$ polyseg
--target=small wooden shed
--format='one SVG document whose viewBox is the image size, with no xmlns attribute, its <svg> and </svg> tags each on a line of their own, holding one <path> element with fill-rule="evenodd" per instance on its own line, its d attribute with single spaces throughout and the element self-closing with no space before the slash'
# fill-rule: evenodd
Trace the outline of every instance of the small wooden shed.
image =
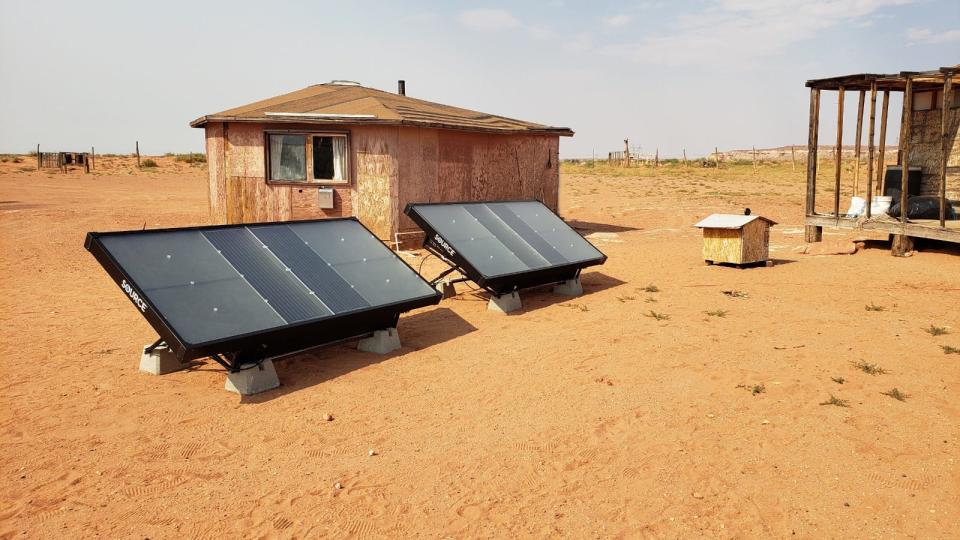
<svg viewBox="0 0 960 540">
<path fill-rule="evenodd" d="M 767 261 L 769 257 L 769 228 L 777 223 L 765 217 L 754 215 L 714 214 L 694 225 L 703 230 L 703 257 L 708 264 L 721 263 L 729 263 L 739 265 L 753 264 Z"/>
<path fill-rule="evenodd" d="M 365 87 L 351 81 L 333 81 L 195 119 L 190 126 L 206 130 L 211 222 L 216 223 L 238 223 L 355 216 L 381 239 L 395 241 L 399 233 L 411 231 L 410 241 L 420 229 L 401 211 L 409 202 L 536 199 L 557 212 L 559 185 L 559 136 L 573 136 L 571 129 L 540 124 L 424 101 L 407 96 L 402 80 L 396 93 Z"/>
</svg>

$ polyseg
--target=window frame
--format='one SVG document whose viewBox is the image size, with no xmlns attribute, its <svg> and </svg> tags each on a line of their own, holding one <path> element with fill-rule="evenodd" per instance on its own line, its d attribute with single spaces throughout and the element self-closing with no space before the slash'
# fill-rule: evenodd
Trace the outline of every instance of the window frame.
<svg viewBox="0 0 960 540">
<path fill-rule="evenodd" d="M 264 175 L 267 184 L 279 186 L 347 186 L 352 184 L 353 172 L 351 155 L 352 149 L 351 132 L 347 130 L 305 130 L 301 129 L 295 130 L 270 129 L 264 131 L 264 160 L 265 168 Z M 271 179 L 270 135 L 301 135 L 305 137 L 305 157 L 306 179 L 302 181 L 280 180 Z M 346 141 L 346 149 L 345 178 L 341 180 L 313 178 L 313 137 L 343 137 Z"/>
</svg>

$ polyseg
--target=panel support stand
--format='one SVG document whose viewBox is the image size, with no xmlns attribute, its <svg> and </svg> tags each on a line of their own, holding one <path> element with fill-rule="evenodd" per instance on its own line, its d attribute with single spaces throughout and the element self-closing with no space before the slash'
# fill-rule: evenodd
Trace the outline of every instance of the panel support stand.
<svg viewBox="0 0 960 540">
<path fill-rule="evenodd" d="M 144 346 L 140 362 L 139 370 L 153 375 L 162 375 L 185 369 L 190 364 L 181 362 L 173 353 L 167 344 L 159 341 L 150 345 Z"/>
<path fill-rule="evenodd" d="M 451 282 L 445 280 L 435 284 L 435 288 L 442 294 L 442 299 L 446 299 L 451 298 L 456 296 L 456 290 L 454 284 Z"/>
<path fill-rule="evenodd" d="M 508 313 L 522 309 L 522 305 L 518 291 L 514 291 L 501 295 L 491 295 L 488 305 L 488 310 L 501 312 L 502 313 Z"/>
<path fill-rule="evenodd" d="M 566 296 L 581 296 L 583 293 L 583 288 L 579 276 L 573 279 L 567 280 L 553 287 L 553 293 Z"/>
<path fill-rule="evenodd" d="M 252 395 L 279 387 L 280 383 L 272 360 L 266 359 L 259 363 L 242 364 L 239 371 L 228 371 L 225 389 L 242 395 Z"/>
<path fill-rule="evenodd" d="M 368 352 L 384 355 L 400 348 L 401 344 L 398 332 L 396 328 L 389 328 L 375 331 L 372 336 L 361 339 L 358 344 L 358 350 Z"/>
</svg>

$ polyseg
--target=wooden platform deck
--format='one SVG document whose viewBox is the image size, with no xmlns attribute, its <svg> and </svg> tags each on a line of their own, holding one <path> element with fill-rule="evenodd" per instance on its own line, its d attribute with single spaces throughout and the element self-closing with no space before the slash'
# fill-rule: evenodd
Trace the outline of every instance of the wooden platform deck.
<svg viewBox="0 0 960 540">
<path fill-rule="evenodd" d="M 804 224 L 812 226 L 880 231 L 917 238 L 924 238 L 956 243 L 960 243 L 960 220 L 946 221 L 944 229 L 940 227 L 939 220 L 932 219 L 926 220 L 910 220 L 905 224 L 888 217 L 867 219 L 821 214 L 807 216 Z"/>
</svg>

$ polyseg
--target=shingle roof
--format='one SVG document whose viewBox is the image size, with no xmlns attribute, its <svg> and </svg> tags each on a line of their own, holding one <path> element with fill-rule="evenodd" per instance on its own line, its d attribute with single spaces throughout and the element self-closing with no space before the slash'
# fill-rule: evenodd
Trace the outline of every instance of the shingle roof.
<svg viewBox="0 0 960 540">
<path fill-rule="evenodd" d="M 723 214 L 712 214 L 693 226 L 695 227 L 704 228 L 739 229 L 747 224 L 757 219 L 763 220 L 772 225 L 777 224 L 772 220 L 761 216 L 755 215 Z"/>
<path fill-rule="evenodd" d="M 190 123 L 191 127 L 201 127 L 210 122 L 273 122 L 331 124 L 385 124 L 500 133 L 544 133 L 572 137 L 573 131 L 565 127 L 554 127 L 430 102 L 354 84 L 329 83 L 315 85 L 299 90 L 217 113 L 203 116 Z"/>
</svg>

